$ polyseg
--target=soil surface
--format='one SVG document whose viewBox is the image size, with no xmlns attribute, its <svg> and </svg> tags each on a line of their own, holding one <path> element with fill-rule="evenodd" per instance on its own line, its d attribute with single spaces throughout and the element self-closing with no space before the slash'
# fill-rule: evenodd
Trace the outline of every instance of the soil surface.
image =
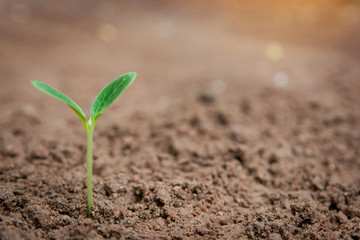
<svg viewBox="0 0 360 240">
<path fill-rule="evenodd" d="M 285 4 L 243 1 L 244 5 L 240 8 L 235 1 L 184 2 L 180 5 L 138 1 L 111 2 L 51 1 L 3 1 L 0 5 L 0 167 L 0 239 L 311 239 L 360 239 L 360 79 L 359 44 L 360 8 L 356 1 L 320 1 L 316 3 Z M 86 152 L 86 137 L 81 121 L 66 105 L 39 92 L 30 85 L 30 78 L 43 81 L 62 91 L 75 100 L 87 113 L 95 96 L 111 79 L 130 71 L 138 71 L 138 78 L 99 119 L 94 134 L 94 205 L 91 217 L 87 217 L 85 156 Z"/>
</svg>

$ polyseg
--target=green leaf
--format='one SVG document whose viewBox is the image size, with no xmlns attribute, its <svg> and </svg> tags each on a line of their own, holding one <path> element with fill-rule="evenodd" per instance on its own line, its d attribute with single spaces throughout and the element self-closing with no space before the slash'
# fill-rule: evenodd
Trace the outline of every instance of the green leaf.
<svg viewBox="0 0 360 240">
<path fill-rule="evenodd" d="M 66 103 L 71 108 L 72 108 L 81 119 L 84 124 L 85 127 L 86 125 L 86 117 L 84 113 L 80 107 L 71 99 L 64 94 L 50 86 L 46 84 L 39 81 L 33 80 L 31 80 L 31 84 L 39 90 L 57 99 Z"/>
<path fill-rule="evenodd" d="M 93 119 L 93 123 L 95 123 L 98 117 L 102 114 L 105 109 L 109 107 L 118 96 L 133 82 L 136 77 L 137 73 L 133 72 L 129 72 L 129 73 L 123 75 L 117 78 L 108 84 L 98 95 L 94 101 L 92 105 L 90 115 L 91 115 L 91 119 Z"/>
</svg>

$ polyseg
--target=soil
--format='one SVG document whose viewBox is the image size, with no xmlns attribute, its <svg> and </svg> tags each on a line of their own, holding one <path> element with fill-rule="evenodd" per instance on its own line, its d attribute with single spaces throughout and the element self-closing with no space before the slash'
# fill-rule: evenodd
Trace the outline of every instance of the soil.
<svg viewBox="0 0 360 240">
<path fill-rule="evenodd" d="M 275 20 L 265 27 L 267 20 L 259 1 L 248 2 L 241 18 L 236 13 L 236 6 L 224 4 L 218 14 L 211 14 L 219 6 L 212 2 L 205 8 L 202 2 L 164 5 L 158 3 L 146 4 L 140 1 L 118 3 L 89 1 L 88 5 L 71 1 L 45 3 L 21 1 L 4 1 L 1 5 L 0 40 L 1 111 L 0 130 L 0 239 L 306 239 L 360 239 L 360 64 L 357 45 L 353 43 L 360 39 L 354 29 L 360 25 L 344 25 L 331 15 L 336 8 L 350 6 L 331 1 L 326 10 L 314 7 L 312 14 L 318 21 L 301 29 L 295 22 L 286 27 Z M 35 79 L 51 84 L 71 97 L 87 112 L 95 95 L 108 81 L 127 71 L 138 71 L 138 78 L 100 118 L 94 133 L 94 206 L 91 217 L 87 217 L 85 156 L 86 150 L 85 132 L 78 117 L 67 107 L 32 88 L 28 80 Z M 279 43 L 283 53 L 274 57 L 266 55 L 266 48 L 273 42 Z M 328 29 L 322 27 L 330 19 L 337 24 Z M 273 3 L 271 10 L 281 10 L 284 6 Z M 360 9 L 354 2 L 352 12 Z"/>
</svg>

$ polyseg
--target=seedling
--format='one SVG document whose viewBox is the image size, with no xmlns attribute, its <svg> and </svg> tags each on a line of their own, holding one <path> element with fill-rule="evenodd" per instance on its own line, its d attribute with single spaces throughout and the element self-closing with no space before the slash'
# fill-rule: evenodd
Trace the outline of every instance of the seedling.
<svg viewBox="0 0 360 240">
<path fill-rule="evenodd" d="M 93 134 L 96 122 L 105 109 L 109 107 L 114 101 L 135 79 L 137 74 L 135 72 L 131 72 L 121 76 L 117 78 L 111 82 L 98 94 L 93 103 L 91 107 L 90 116 L 88 122 L 84 113 L 82 109 L 71 99 L 64 94 L 48 85 L 39 81 L 31 80 L 32 85 L 36 87 L 39 90 L 57 99 L 66 103 L 71 108 L 72 108 L 82 121 L 86 131 L 87 139 L 87 182 L 88 212 L 90 215 L 93 204 L 92 176 L 92 156 Z"/>
</svg>

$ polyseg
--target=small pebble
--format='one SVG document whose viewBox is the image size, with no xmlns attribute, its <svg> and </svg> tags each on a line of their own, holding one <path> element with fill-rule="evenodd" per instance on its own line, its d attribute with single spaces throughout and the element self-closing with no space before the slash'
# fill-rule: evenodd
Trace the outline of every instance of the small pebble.
<svg viewBox="0 0 360 240">
<path fill-rule="evenodd" d="M 200 93 L 198 97 L 198 101 L 202 102 L 203 103 L 212 103 L 216 101 L 216 98 L 214 94 L 210 93 L 207 93 L 203 92 L 205 93 Z"/>
<path fill-rule="evenodd" d="M 10 157 L 14 157 L 18 156 L 19 152 L 16 150 L 14 146 L 10 145 L 6 145 L 3 152 L 4 154 L 5 155 Z"/>
<path fill-rule="evenodd" d="M 49 197 L 51 198 L 49 199 L 53 199 L 58 197 L 58 194 L 55 194 Z"/>
<path fill-rule="evenodd" d="M 173 206 L 177 208 L 184 206 L 183 205 L 182 201 L 176 201 Z"/>
<path fill-rule="evenodd" d="M 34 159 L 46 159 L 48 156 L 48 152 L 46 148 L 42 145 L 37 145 L 32 151 L 30 155 L 31 158 Z"/>
</svg>

